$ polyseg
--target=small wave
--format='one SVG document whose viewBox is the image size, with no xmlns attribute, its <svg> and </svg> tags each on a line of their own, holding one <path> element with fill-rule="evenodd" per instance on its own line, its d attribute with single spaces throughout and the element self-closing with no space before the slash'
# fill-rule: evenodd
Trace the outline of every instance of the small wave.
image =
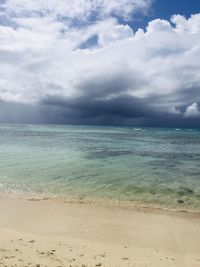
<svg viewBox="0 0 200 267">
<path fill-rule="evenodd" d="M 142 131 L 144 129 L 139 128 L 135 128 L 132 130 L 137 131 Z"/>
</svg>

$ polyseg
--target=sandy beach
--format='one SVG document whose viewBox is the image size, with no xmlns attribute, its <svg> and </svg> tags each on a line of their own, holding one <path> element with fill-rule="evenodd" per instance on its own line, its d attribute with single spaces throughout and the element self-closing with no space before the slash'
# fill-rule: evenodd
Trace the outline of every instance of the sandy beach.
<svg viewBox="0 0 200 267">
<path fill-rule="evenodd" d="M 158 210 L 150 210 L 146 208 L 136 208 L 128 206 L 75 203 L 68 203 L 52 200 L 42 200 L 40 201 L 1 197 L 0 202 L 0 266 L 8 267 L 15 266 L 58 266 L 122 266 L 147 267 L 151 266 L 166 267 L 174 266 L 187 267 L 200 267 L 200 216 L 197 214 L 179 213 L 169 212 Z"/>
</svg>

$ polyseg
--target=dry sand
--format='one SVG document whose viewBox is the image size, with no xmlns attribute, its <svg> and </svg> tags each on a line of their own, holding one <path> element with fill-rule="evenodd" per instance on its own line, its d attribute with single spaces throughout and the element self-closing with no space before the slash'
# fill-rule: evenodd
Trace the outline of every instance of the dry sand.
<svg viewBox="0 0 200 267">
<path fill-rule="evenodd" d="M 21 266 L 47 267 L 78 266 L 105 266 L 164 267 L 176 266 L 185 267 L 200 267 L 200 219 L 199 215 L 166 212 L 144 209 L 139 210 L 133 207 L 126 206 L 72 203 L 66 203 L 54 200 L 32 201 L 23 199 L 19 199 L 0 197 L 0 267 Z"/>
</svg>

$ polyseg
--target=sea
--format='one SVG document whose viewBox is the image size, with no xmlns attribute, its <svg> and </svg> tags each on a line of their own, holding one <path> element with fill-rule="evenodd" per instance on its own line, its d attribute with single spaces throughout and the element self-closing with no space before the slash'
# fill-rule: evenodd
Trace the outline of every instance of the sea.
<svg viewBox="0 0 200 267">
<path fill-rule="evenodd" d="M 47 198 L 78 201 L 125 203 L 144 206 L 154 206 L 164 208 L 194 211 L 200 211 L 200 129 L 151 128 L 92 126 L 47 125 L 0 124 L 0 195 L 7 195 L 30 198 L 41 199 Z"/>
</svg>

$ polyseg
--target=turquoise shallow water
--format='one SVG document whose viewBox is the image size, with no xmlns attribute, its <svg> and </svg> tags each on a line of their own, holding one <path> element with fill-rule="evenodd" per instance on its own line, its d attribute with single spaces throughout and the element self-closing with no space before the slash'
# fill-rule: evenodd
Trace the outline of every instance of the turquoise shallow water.
<svg viewBox="0 0 200 267">
<path fill-rule="evenodd" d="M 0 124 L 0 193 L 23 195 L 24 194 L 50 197 L 65 198 L 106 199 L 135 202 L 142 204 L 156 204 L 168 207 L 182 207 L 190 209 L 200 209 L 200 129 L 169 129 L 147 128 L 103 127 L 43 125 L 16 125 Z"/>
</svg>

